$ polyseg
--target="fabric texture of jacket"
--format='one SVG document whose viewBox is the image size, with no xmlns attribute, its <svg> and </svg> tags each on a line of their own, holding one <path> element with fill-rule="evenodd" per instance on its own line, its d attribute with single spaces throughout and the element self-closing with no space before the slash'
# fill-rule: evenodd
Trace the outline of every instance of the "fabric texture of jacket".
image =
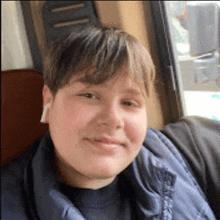
<svg viewBox="0 0 220 220">
<path fill-rule="evenodd" d="M 189 169 L 189 163 L 186 158 L 186 153 L 183 158 L 179 151 L 167 135 L 172 133 L 166 128 L 163 132 L 153 129 L 148 129 L 145 141 L 138 155 L 132 163 L 119 175 L 123 175 L 128 181 L 133 190 L 132 192 L 136 202 L 136 212 L 138 220 L 152 219 L 155 220 L 167 220 L 172 219 L 179 220 L 183 219 L 194 220 L 201 220 L 205 219 L 212 220 L 216 219 L 203 188 L 194 174 L 197 171 Z M 42 138 L 36 142 L 24 153 L 10 164 L 2 168 L 2 220 L 48 219 L 59 220 L 63 219 L 70 220 L 83 220 L 85 219 L 76 207 L 72 204 L 68 198 L 59 191 L 58 177 L 55 164 L 53 144 L 48 131 Z"/>
</svg>

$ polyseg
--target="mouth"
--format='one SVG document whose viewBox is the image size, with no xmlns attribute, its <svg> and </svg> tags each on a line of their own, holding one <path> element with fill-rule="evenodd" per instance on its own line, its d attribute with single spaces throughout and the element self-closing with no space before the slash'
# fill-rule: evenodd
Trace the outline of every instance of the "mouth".
<svg viewBox="0 0 220 220">
<path fill-rule="evenodd" d="M 123 143 L 115 139 L 106 138 L 104 137 L 100 137 L 102 138 L 97 138 L 91 139 L 96 142 L 101 143 L 112 145 L 125 145 Z"/>
<path fill-rule="evenodd" d="M 113 152 L 121 147 L 124 147 L 125 145 L 124 143 L 115 139 L 103 137 L 99 137 L 101 138 L 85 138 L 85 140 L 86 140 L 91 144 L 97 148 L 101 150 L 112 152 Z"/>
</svg>

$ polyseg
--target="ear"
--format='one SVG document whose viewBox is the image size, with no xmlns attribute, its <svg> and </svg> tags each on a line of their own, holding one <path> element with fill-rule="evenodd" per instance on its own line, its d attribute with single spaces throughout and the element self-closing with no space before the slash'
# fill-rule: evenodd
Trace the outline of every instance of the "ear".
<svg viewBox="0 0 220 220">
<path fill-rule="evenodd" d="M 43 88 L 42 94 L 43 96 L 43 110 L 40 122 L 43 123 L 49 123 L 49 110 L 51 106 L 53 101 L 53 97 L 52 93 L 49 88 L 45 85 Z"/>
<path fill-rule="evenodd" d="M 42 93 L 43 99 L 43 109 L 46 105 L 50 104 L 51 105 L 53 100 L 53 96 L 51 91 L 50 90 L 47 85 L 44 85 Z"/>
</svg>

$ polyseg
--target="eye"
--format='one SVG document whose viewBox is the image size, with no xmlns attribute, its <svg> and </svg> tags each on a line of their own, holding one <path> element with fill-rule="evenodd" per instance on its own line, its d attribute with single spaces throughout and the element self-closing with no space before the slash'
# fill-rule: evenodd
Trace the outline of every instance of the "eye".
<svg viewBox="0 0 220 220">
<path fill-rule="evenodd" d="M 84 93 L 79 95 L 89 99 L 94 99 L 98 97 L 94 94 L 92 93 Z"/>
<path fill-rule="evenodd" d="M 136 102 L 132 101 L 123 101 L 123 105 L 125 105 L 129 107 L 133 107 L 131 106 L 135 107 L 138 107 L 138 104 Z"/>
</svg>

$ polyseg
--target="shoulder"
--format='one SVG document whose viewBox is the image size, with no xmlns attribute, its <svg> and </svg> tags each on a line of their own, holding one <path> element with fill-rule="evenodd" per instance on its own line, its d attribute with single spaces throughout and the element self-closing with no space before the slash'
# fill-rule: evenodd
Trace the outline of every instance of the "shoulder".
<svg viewBox="0 0 220 220">
<path fill-rule="evenodd" d="M 220 122 L 218 121 L 200 117 L 188 117 L 190 116 L 181 118 L 178 122 L 169 124 L 164 127 L 161 132 L 172 141 L 175 146 L 187 163 L 189 168 L 192 172 L 201 187 L 206 195 L 211 206 L 217 217 L 220 218 L 219 212 L 220 202 L 219 198 L 220 192 L 220 146 Z"/>
<path fill-rule="evenodd" d="M 2 215 L 3 219 L 19 219 L 19 218 L 19 216 L 24 215 L 25 200 L 25 194 L 23 184 L 24 184 L 23 177 L 23 166 L 18 163 L 12 162 L 11 164 L 7 165 L 4 166 L 1 171 L 1 205 Z M 25 218 L 20 218 L 20 219 L 24 219 Z"/>
<path fill-rule="evenodd" d="M 4 217 L 4 219 L 27 219 L 26 214 L 25 207 L 27 207 L 25 195 L 24 179 L 25 177 L 24 172 L 25 174 L 25 169 L 29 160 L 32 156 L 34 154 L 35 150 L 39 144 L 40 140 L 38 140 L 26 151 L 20 156 L 12 161 L 11 163 L 1 167 L 1 201 L 2 217 Z"/>
</svg>

